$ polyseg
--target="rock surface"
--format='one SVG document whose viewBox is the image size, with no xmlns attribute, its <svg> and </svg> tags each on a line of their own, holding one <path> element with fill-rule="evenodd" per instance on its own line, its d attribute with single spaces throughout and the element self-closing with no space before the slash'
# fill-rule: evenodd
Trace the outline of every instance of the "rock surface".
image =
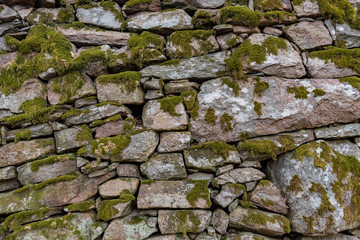
<svg viewBox="0 0 360 240">
<path fill-rule="evenodd" d="M 357 74 L 355 71 L 349 68 L 341 68 L 339 67 L 334 63 L 330 60 L 326 61 L 318 58 L 317 57 L 313 58 L 309 56 L 305 65 L 308 71 L 310 77 L 315 78 L 323 79 L 330 78 L 338 78 L 352 76 Z"/>
<path fill-rule="evenodd" d="M 189 147 L 190 147 L 191 137 L 191 133 L 189 132 L 162 132 L 160 136 L 160 142 L 158 148 L 158 152 L 162 153 L 165 152 L 175 152 L 182 151 Z"/>
</svg>

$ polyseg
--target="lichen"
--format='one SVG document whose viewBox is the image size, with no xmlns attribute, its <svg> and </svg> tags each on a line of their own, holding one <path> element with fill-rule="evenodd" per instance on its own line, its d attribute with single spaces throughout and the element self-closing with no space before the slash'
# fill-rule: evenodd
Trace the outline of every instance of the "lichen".
<svg viewBox="0 0 360 240">
<path fill-rule="evenodd" d="M 168 113 L 173 116 L 181 116 L 181 114 L 177 113 L 176 110 L 176 106 L 183 103 L 182 97 L 180 96 L 172 96 L 174 97 L 169 97 L 157 100 L 160 104 L 160 109 Z"/>
<path fill-rule="evenodd" d="M 260 225 L 267 227 L 268 223 L 274 223 L 272 224 L 278 223 L 281 225 L 285 233 L 289 233 L 291 230 L 290 223 L 287 219 L 286 217 L 279 215 L 268 215 L 259 211 L 253 210 L 252 211 L 248 211 L 243 217 L 243 222 L 249 225 L 257 224 Z"/>
<path fill-rule="evenodd" d="M 189 91 L 185 92 L 182 92 L 180 96 L 181 96 L 184 104 L 187 110 L 190 111 L 192 110 L 195 104 L 197 97 L 197 93 L 194 91 Z"/>
<path fill-rule="evenodd" d="M 15 134 L 14 142 L 18 142 L 22 140 L 29 140 L 31 139 L 32 131 L 29 129 L 24 130 L 20 131 Z"/>
<path fill-rule="evenodd" d="M 189 150 L 202 149 L 207 149 L 212 151 L 214 156 L 220 156 L 226 159 L 229 157 L 230 153 L 230 151 L 237 151 L 237 149 L 233 146 L 221 141 L 211 141 L 213 142 L 202 143 L 191 147 L 187 149 Z"/>
<path fill-rule="evenodd" d="M 210 124 L 214 125 L 216 124 L 216 120 L 217 118 L 215 114 L 215 110 L 211 107 L 210 106 L 207 110 L 207 111 L 204 117 L 205 121 Z"/>
<path fill-rule="evenodd" d="M 262 106 L 263 104 L 256 101 L 254 101 L 254 111 L 258 114 L 256 115 L 261 116 L 262 114 Z"/>
<path fill-rule="evenodd" d="M 231 122 L 234 118 L 234 117 L 226 113 L 225 112 L 222 116 L 221 114 L 220 120 L 220 124 L 222 131 L 226 132 L 233 131 L 233 127 Z"/>
<path fill-rule="evenodd" d="M 251 140 L 245 141 L 240 144 L 240 148 L 244 150 L 248 151 L 253 155 L 251 156 L 260 155 L 268 155 L 272 157 L 274 161 L 275 159 L 276 161 L 276 157 L 279 150 L 276 144 L 271 140 L 265 139 L 263 140 Z"/>
<path fill-rule="evenodd" d="M 138 88 L 140 87 L 141 74 L 140 72 L 132 71 L 126 71 L 128 72 L 123 72 L 116 74 L 107 75 L 103 75 L 97 78 L 97 83 L 100 84 L 114 83 L 122 85 L 121 90 L 124 92 L 128 93 L 128 94 L 133 92 Z"/>
<path fill-rule="evenodd" d="M 158 65 L 162 66 L 176 66 L 180 64 L 180 59 L 171 59 L 173 60 L 169 60 L 164 62 Z"/>
<path fill-rule="evenodd" d="M 315 89 L 312 91 L 314 95 L 314 97 L 324 96 L 326 93 L 323 89 Z"/>
<path fill-rule="evenodd" d="M 285 23 L 284 19 L 285 20 L 293 18 L 296 20 L 296 16 L 291 13 L 282 11 L 271 11 L 263 13 L 263 17 L 267 19 L 267 20 L 274 21 L 274 20 L 280 24 Z"/>
<path fill-rule="evenodd" d="M 222 85 L 226 85 L 227 87 L 231 88 L 235 96 L 237 97 L 239 96 L 239 92 L 241 89 L 239 84 L 237 80 L 235 80 L 228 78 L 221 78 Z"/>
<path fill-rule="evenodd" d="M 211 28 L 215 23 L 213 18 L 210 12 L 206 10 L 198 10 L 194 15 L 192 18 L 192 24 L 195 25 L 196 28 L 202 28 L 211 29 Z"/>
<path fill-rule="evenodd" d="M 308 98 L 309 90 L 308 92 L 305 86 L 299 86 L 301 87 L 292 86 L 294 87 L 289 87 L 287 88 L 287 92 L 290 93 L 295 94 L 295 98 L 298 99 L 306 99 Z"/>
<path fill-rule="evenodd" d="M 239 23 L 244 26 L 246 26 L 252 28 L 256 27 L 260 24 L 261 15 L 259 12 L 250 10 L 248 7 L 240 6 L 227 6 L 229 7 L 225 7 L 220 10 L 220 18 L 222 23 L 235 22 Z"/>
<path fill-rule="evenodd" d="M 254 8 L 266 11 L 277 10 L 281 10 L 283 6 L 281 0 L 254 0 Z"/>
<path fill-rule="evenodd" d="M 13 37 L 6 35 L 4 37 L 5 43 L 8 47 L 14 50 L 18 50 L 20 43 L 21 42 L 17 39 Z"/>
<path fill-rule="evenodd" d="M 185 182 L 194 183 L 194 187 L 188 193 L 186 196 L 186 198 L 191 205 L 195 208 L 197 207 L 197 202 L 200 198 L 201 199 L 204 201 L 206 201 L 207 206 L 211 207 L 211 202 L 209 190 L 207 186 L 208 186 L 208 181 L 206 180 L 186 180 L 187 181 Z"/>
<path fill-rule="evenodd" d="M 38 171 L 38 170 L 41 166 L 53 164 L 57 162 L 68 161 L 75 161 L 76 159 L 74 155 L 72 154 L 65 154 L 61 155 L 56 155 L 45 158 L 40 160 L 32 161 L 30 164 L 30 170 L 33 171 Z"/>
<path fill-rule="evenodd" d="M 197 233 L 201 222 L 198 216 L 197 217 L 193 210 L 177 210 L 175 215 L 171 216 L 169 219 L 175 223 L 176 232 L 182 232 L 184 236 L 188 233 Z"/>
<path fill-rule="evenodd" d="M 94 200 L 91 199 L 89 200 L 77 203 L 75 203 L 65 207 L 65 210 L 68 212 L 81 212 L 88 211 L 95 208 L 95 204 Z"/>
</svg>

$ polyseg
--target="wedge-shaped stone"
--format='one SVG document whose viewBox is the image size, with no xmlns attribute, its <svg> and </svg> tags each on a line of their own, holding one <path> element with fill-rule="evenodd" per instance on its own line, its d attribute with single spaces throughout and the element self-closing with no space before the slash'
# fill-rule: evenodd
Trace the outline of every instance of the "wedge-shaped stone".
<svg viewBox="0 0 360 240">
<path fill-rule="evenodd" d="M 0 167 L 5 167 L 11 165 L 17 165 L 33 160 L 44 157 L 50 154 L 55 152 L 55 143 L 53 138 L 49 138 L 45 139 L 38 139 L 30 141 L 22 141 L 15 143 L 11 143 L 4 146 L 0 148 Z"/>
<path fill-rule="evenodd" d="M 162 181 L 146 180 L 142 182 L 137 199 L 137 207 L 140 209 L 163 208 L 195 208 L 206 209 L 211 207 L 211 203 L 209 189 L 207 188 L 208 182 L 207 180 L 203 180 L 171 181 Z"/>
<path fill-rule="evenodd" d="M 273 237 L 277 236 L 281 236 L 285 234 L 290 232 L 290 221 L 286 217 L 281 215 L 258 210 L 249 208 L 238 207 L 230 213 L 229 218 L 229 226 L 238 229 L 247 231 L 251 231 L 265 235 Z"/>
<path fill-rule="evenodd" d="M 265 174 L 258 170 L 253 168 L 239 168 L 227 172 L 215 178 L 212 183 L 214 186 L 218 186 L 223 185 L 227 183 L 243 183 L 257 181 L 262 179 L 265 178 Z"/>
<path fill-rule="evenodd" d="M 209 226 L 211 219 L 212 212 L 207 210 L 159 210 L 158 215 L 158 219 L 160 231 L 163 234 L 190 233 L 201 233 Z"/>
<path fill-rule="evenodd" d="M 139 180 L 136 178 L 119 178 L 117 179 L 113 179 L 106 182 L 99 186 L 99 194 L 100 194 L 102 198 L 106 199 L 110 198 L 114 198 L 118 197 L 122 194 L 130 194 L 135 195 L 138 189 L 139 184 Z"/>
<path fill-rule="evenodd" d="M 343 125 L 332 127 L 327 127 L 316 129 L 314 130 L 315 136 L 316 138 L 321 139 L 333 139 L 348 138 L 360 136 L 360 124 L 358 123 L 353 123 L 351 124 Z"/>
<path fill-rule="evenodd" d="M 360 118 L 360 112 L 356 110 L 360 108 L 360 92 L 347 83 L 342 83 L 336 79 L 307 79 L 291 80 L 274 77 L 264 77 L 257 81 L 253 79 L 246 82 L 242 81 L 238 82 L 240 90 L 237 97 L 232 88 L 229 87 L 220 79 L 211 80 L 203 83 L 200 91 L 197 96 L 199 105 L 198 117 L 190 119 L 190 127 L 193 137 L 199 142 L 204 142 L 216 140 L 220 140 L 228 142 L 236 141 L 243 137 L 251 138 L 261 135 L 270 135 L 282 132 L 288 132 L 302 129 L 320 127 L 335 123 L 351 122 Z M 213 124 L 206 121 L 205 116 L 209 108 L 213 108 L 217 123 Z M 266 87 L 262 90 L 256 87 L 258 82 Z M 259 112 L 255 105 L 255 100 L 261 107 Z M 317 90 L 325 94 L 323 95 L 315 95 Z M 221 122 L 221 118 L 229 120 Z M 258 93 L 262 93 L 260 97 Z"/>
</svg>

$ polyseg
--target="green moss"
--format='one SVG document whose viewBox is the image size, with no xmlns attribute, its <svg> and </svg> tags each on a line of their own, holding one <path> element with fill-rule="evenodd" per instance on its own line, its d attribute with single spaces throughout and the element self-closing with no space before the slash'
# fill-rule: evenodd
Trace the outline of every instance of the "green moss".
<svg viewBox="0 0 360 240">
<path fill-rule="evenodd" d="M 169 60 L 164 62 L 158 65 L 163 66 L 176 66 L 180 64 L 180 59 L 172 59 L 174 60 Z"/>
<path fill-rule="evenodd" d="M 126 71 L 128 72 L 123 72 L 116 74 L 107 75 L 103 75 L 97 78 L 97 83 L 100 84 L 114 83 L 121 84 L 122 86 L 122 91 L 126 91 L 126 93 L 131 93 L 136 90 L 140 86 L 141 74 L 140 72 L 132 71 Z"/>
<path fill-rule="evenodd" d="M 52 84 L 52 91 L 53 91 L 60 94 L 60 99 L 59 97 L 60 104 L 68 103 L 71 102 L 73 95 L 74 97 L 77 93 L 83 86 L 85 82 L 83 76 L 80 72 L 76 71 L 70 71 L 72 72 L 68 72 L 65 76 L 56 77 L 58 78 L 53 79 Z"/>
<path fill-rule="evenodd" d="M 98 207 L 98 210 L 97 217 L 99 220 L 108 221 L 112 219 L 115 215 L 119 213 L 119 211 L 116 207 L 117 205 L 126 203 L 132 200 L 125 199 L 127 200 L 121 199 L 113 199 L 111 200 L 105 200 L 100 203 Z"/>
<path fill-rule="evenodd" d="M 9 231 L 13 231 L 18 228 L 23 224 L 32 220 L 33 217 L 37 217 L 35 218 L 40 219 L 44 218 L 45 214 L 51 210 L 53 210 L 51 208 L 47 207 L 42 209 L 27 211 L 22 211 L 11 215 L 6 218 L 4 222 L 4 228 L 8 230 Z"/>
<path fill-rule="evenodd" d="M 268 11 L 273 10 L 281 10 L 283 6 L 281 0 L 254 0 L 254 6 L 256 9 Z"/>
<path fill-rule="evenodd" d="M 75 70 L 79 70 L 86 69 L 88 63 L 93 62 L 102 62 L 103 65 L 106 66 L 108 60 L 105 52 L 100 49 L 100 47 L 94 47 L 92 48 L 87 50 L 81 51 L 80 55 L 74 59 L 74 60 L 70 66 L 70 69 Z"/>
<path fill-rule="evenodd" d="M 6 35 L 4 36 L 5 44 L 12 49 L 17 50 L 18 50 L 20 43 L 21 42 L 17 39 L 13 37 Z"/>
<path fill-rule="evenodd" d="M 272 215 L 270 216 L 259 211 L 253 210 L 255 211 L 251 211 L 247 212 L 247 215 L 243 216 L 243 222 L 247 224 L 256 224 L 261 225 L 266 227 L 269 223 L 279 223 L 282 227 L 285 233 L 289 233 L 291 231 L 290 226 L 290 222 L 284 216 L 278 215 Z"/>
<path fill-rule="evenodd" d="M 288 93 L 292 93 L 295 94 L 295 98 L 298 99 L 306 99 L 308 98 L 309 90 L 308 92 L 305 86 L 295 87 L 295 86 L 293 87 L 288 87 L 287 90 Z"/>
<path fill-rule="evenodd" d="M 213 25 L 214 23 L 214 21 L 210 12 L 205 10 L 198 10 L 196 12 L 192 18 L 192 24 L 196 26 L 197 27 L 203 26 L 205 27 L 209 27 Z M 199 22 L 200 26 L 197 25 Z"/>
<path fill-rule="evenodd" d="M 262 106 L 263 104 L 256 101 L 254 101 L 254 111 L 258 114 L 256 115 L 261 116 L 262 114 Z"/>
<path fill-rule="evenodd" d="M 208 149 L 212 151 L 215 156 L 220 156 L 226 159 L 229 157 L 230 151 L 237 151 L 237 149 L 233 146 L 221 141 L 213 141 L 211 142 L 203 143 L 193 146 L 192 146 L 187 150 L 204 149 Z"/>
<path fill-rule="evenodd" d="M 193 107 L 190 112 L 191 119 L 196 119 L 198 115 L 199 108 L 199 104 L 197 98 Z"/>
<path fill-rule="evenodd" d="M 239 23 L 244 26 L 251 27 L 249 28 L 254 28 L 258 26 L 260 22 L 261 16 L 262 15 L 258 12 L 250 10 L 248 7 L 240 6 L 227 6 L 229 7 L 225 7 L 220 10 L 220 18 L 222 23 L 235 22 Z"/>
<path fill-rule="evenodd" d="M 256 82 L 254 86 L 254 94 L 259 95 L 257 96 L 262 97 L 262 93 L 267 89 L 269 88 L 269 83 L 264 81 L 261 81 L 260 78 L 255 78 Z"/>
<path fill-rule="evenodd" d="M 68 160 L 74 161 L 76 160 L 75 156 L 72 154 L 65 154 L 61 155 L 56 155 L 52 156 L 39 160 L 34 161 L 30 163 L 30 167 L 31 171 L 38 171 L 39 167 L 46 165 L 52 164 L 57 162 L 66 161 L 70 161 Z"/>
<path fill-rule="evenodd" d="M 286 20 L 290 18 L 294 18 L 296 20 L 296 16 L 288 12 L 278 11 L 270 11 L 268 12 L 263 13 L 264 18 L 265 18 L 271 21 L 275 20 L 279 23 L 285 23 L 284 19 L 285 20 Z"/>
<path fill-rule="evenodd" d="M 355 77 L 350 77 L 340 78 L 340 80 L 339 81 L 343 83 L 347 83 L 351 85 L 351 86 L 355 88 L 359 91 L 360 91 L 360 78 L 353 76 Z"/>
<path fill-rule="evenodd" d="M 241 89 L 239 84 L 237 80 L 233 80 L 229 78 L 221 78 L 222 85 L 225 85 L 232 89 L 233 92 L 235 96 L 239 96 L 239 92 Z"/>
<path fill-rule="evenodd" d="M 271 140 L 247 140 L 249 141 L 242 142 L 240 145 L 240 147 L 244 150 L 249 151 L 253 156 L 256 155 L 268 155 L 272 157 L 274 161 L 275 159 L 276 161 L 276 157 L 279 150 L 276 144 Z"/>
<path fill-rule="evenodd" d="M 61 8 L 59 11 L 57 15 L 58 20 L 61 22 L 66 23 L 70 23 L 74 18 L 74 11 L 73 7 L 69 4 L 66 4 L 66 8 Z"/>
<path fill-rule="evenodd" d="M 96 120 L 90 124 L 90 127 L 97 127 L 105 123 L 105 121 L 103 120 Z"/>
<path fill-rule="evenodd" d="M 88 211 L 95 208 L 96 207 L 95 204 L 94 200 L 91 199 L 89 200 L 77 203 L 75 203 L 65 207 L 66 211 L 71 212 L 83 212 Z"/>
<path fill-rule="evenodd" d="M 317 214 L 322 217 L 324 216 L 325 212 L 330 211 L 332 211 L 336 208 L 332 207 L 332 206 L 327 195 L 327 191 L 325 189 L 322 185 L 318 183 L 312 182 L 312 185 L 310 189 L 309 188 L 310 193 L 319 192 L 321 196 L 321 204 L 317 211 Z"/>
<path fill-rule="evenodd" d="M 139 224 L 144 221 L 146 220 L 144 219 L 139 216 L 135 216 L 131 218 L 127 223 L 131 225 L 134 225 Z"/>
<path fill-rule="evenodd" d="M 18 142 L 22 140 L 29 140 L 31 139 L 32 131 L 29 129 L 27 129 L 16 133 L 15 136 L 14 142 Z"/>
<path fill-rule="evenodd" d="M 232 119 L 233 121 L 233 116 L 230 115 L 226 113 L 224 113 L 220 118 L 220 122 L 222 131 L 226 132 L 231 131 L 233 131 L 233 127 L 231 123 Z"/>
<path fill-rule="evenodd" d="M 126 2 L 125 5 L 125 6 L 130 8 L 131 7 L 136 6 L 134 5 L 144 4 L 148 4 L 152 3 L 153 0 L 130 0 Z"/>
<path fill-rule="evenodd" d="M 76 179 L 79 176 L 75 173 L 71 174 L 63 175 L 61 176 L 56 178 L 48 179 L 38 184 L 31 186 L 31 189 L 36 191 L 37 190 L 44 188 L 50 185 L 58 182 L 69 181 Z"/>
<path fill-rule="evenodd" d="M 91 142 L 89 141 L 93 140 L 92 131 L 87 125 L 82 125 L 81 128 L 81 130 L 77 132 L 75 139 L 76 141 L 81 143 L 86 142 Z"/>
<path fill-rule="evenodd" d="M 315 89 L 312 91 L 314 95 L 314 97 L 324 96 L 326 94 L 324 90 L 322 89 Z"/>
<path fill-rule="evenodd" d="M 174 97 L 169 97 L 161 99 L 158 100 L 158 101 L 160 104 L 160 109 L 168 113 L 173 116 L 181 116 L 181 114 L 178 114 L 175 110 L 176 106 L 183 103 L 182 98 L 183 97 L 177 96 L 172 96 Z"/>
<path fill-rule="evenodd" d="M 143 185 L 149 185 L 157 181 L 153 180 L 142 180 L 141 183 Z"/>
<path fill-rule="evenodd" d="M 256 208 L 256 206 L 250 201 L 244 200 L 240 200 L 240 205 L 246 208 Z"/>
<path fill-rule="evenodd" d="M 74 109 L 71 109 L 64 114 L 62 115 L 61 119 L 64 120 L 65 120 L 70 117 L 77 116 L 78 116 L 84 113 L 85 114 L 90 112 L 90 110 L 89 109 L 85 110 L 81 110 L 73 108 Z"/>
<path fill-rule="evenodd" d="M 185 92 L 182 92 L 180 96 L 182 97 L 183 102 L 185 106 L 188 111 L 192 110 L 195 104 L 197 96 L 197 93 L 194 91 L 189 91 Z"/>
<path fill-rule="evenodd" d="M 175 215 L 171 216 L 170 220 L 175 223 L 175 226 L 176 232 L 182 232 L 184 236 L 188 233 L 197 233 L 201 222 L 197 215 L 192 211 L 194 210 L 177 210 Z"/>
<path fill-rule="evenodd" d="M 294 139 L 289 135 L 280 135 L 277 140 L 281 145 L 280 150 L 280 151 L 285 152 L 290 151 L 296 148 L 297 147 L 295 139 Z"/>
<path fill-rule="evenodd" d="M 209 107 L 206 113 L 204 118 L 207 123 L 214 125 L 216 124 L 216 120 L 217 118 L 215 114 L 215 110 L 211 107 Z"/>
</svg>

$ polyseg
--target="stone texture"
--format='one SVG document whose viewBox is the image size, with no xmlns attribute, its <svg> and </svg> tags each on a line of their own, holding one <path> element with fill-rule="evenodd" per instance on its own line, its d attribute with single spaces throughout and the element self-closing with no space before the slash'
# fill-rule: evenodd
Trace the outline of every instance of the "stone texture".
<svg viewBox="0 0 360 240">
<path fill-rule="evenodd" d="M 230 183 L 223 185 L 220 192 L 214 199 L 214 201 L 215 203 L 223 208 L 225 208 L 232 203 L 232 202 L 243 194 L 245 190 L 245 186 L 244 186 L 240 184 L 235 184 Z"/>
<path fill-rule="evenodd" d="M 250 240 L 258 238 L 258 239 L 267 240 L 275 240 L 275 238 L 272 238 L 261 235 L 256 234 L 248 232 L 243 232 L 239 233 L 235 233 L 227 235 L 228 240 Z"/>
<path fill-rule="evenodd" d="M 188 91 L 197 91 L 199 88 L 199 84 L 194 82 L 190 82 L 187 80 L 181 80 L 177 81 L 172 81 L 168 83 L 166 83 L 164 87 L 165 93 L 166 94 L 176 93 L 180 93 Z"/>
<path fill-rule="evenodd" d="M 6 22 L 10 22 L 16 18 L 18 17 L 18 15 L 16 11 L 15 11 L 11 8 L 3 4 L 0 4 L 0 9 L 3 9 L 1 10 L 0 11 L 0 22 L 4 23 Z"/>
<path fill-rule="evenodd" d="M 190 9 L 195 10 L 199 8 L 201 9 L 202 8 L 209 9 L 218 8 L 224 5 L 225 4 L 225 0 L 165 0 L 161 3 L 163 3 L 164 7 L 169 8 L 177 7 L 185 9 Z"/>
<path fill-rule="evenodd" d="M 64 8 L 39 8 L 37 9 L 28 15 L 27 19 L 30 24 L 46 23 L 48 24 L 61 23 L 71 23 L 75 18 L 73 9 L 69 10 Z M 61 17 L 61 11 L 65 12 L 69 14 L 69 18 L 65 18 L 67 19 Z"/>
<path fill-rule="evenodd" d="M 216 38 L 222 50 L 226 50 L 236 46 L 243 42 L 243 39 L 235 34 L 233 33 L 226 33 L 228 34 L 221 35 Z M 230 41 L 234 41 L 235 42 L 230 45 L 228 42 Z"/>
<path fill-rule="evenodd" d="M 161 11 L 161 4 L 160 0 L 153 0 L 150 2 L 145 2 L 133 5 L 134 6 L 130 6 L 125 4 L 123 8 L 121 9 L 128 15 L 133 14 L 144 11 L 149 11 L 156 12 Z"/>
<path fill-rule="evenodd" d="M 2 70 L 7 68 L 9 66 L 16 60 L 17 52 L 12 52 L 8 53 L 5 53 L 0 55 L 0 71 L 2 71 Z M 1 46 L 0 48 L 4 48 L 4 46 Z"/>
<path fill-rule="evenodd" d="M 297 5 L 293 4 L 294 11 L 296 16 L 299 17 L 313 17 L 321 15 L 321 11 L 317 1 L 308 0 L 304 0 L 300 5 Z"/>
<path fill-rule="evenodd" d="M 27 128 L 11 130 L 6 132 L 6 140 L 8 141 L 12 141 L 15 139 L 15 135 L 18 133 L 28 129 L 29 130 L 31 131 L 31 138 L 34 138 L 48 136 L 52 134 L 53 132 L 53 130 L 49 123 L 43 123 L 45 124 L 34 125 Z"/>
<path fill-rule="evenodd" d="M 330 35 L 328 30 L 322 21 L 308 22 L 304 21 L 285 27 L 284 30 L 286 35 L 303 51 L 305 51 L 330 45 L 331 45 L 333 41 Z"/>
<path fill-rule="evenodd" d="M 230 213 L 229 218 L 229 226 L 238 229 L 247 231 L 251 231 L 272 237 L 281 236 L 289 232 L 290 232 L 290 223 L 288 219 L 282 215 L 270 213 L 263 211 L 258 210 L 249 208 L 238 207 Z M 260 221 L 256 219 L 264 219 Z"/>
<path fill-rule="evenodd" d="M 211 221 L 211 225 L 215 228 L 216 231 L 222 234 L 225 234 L 227 230 L 228 226 L 229 218 L 228 214 L 223 210 L 221 208 L 217 208 L 213 213 Z"/>
<path fill-rule="evenodd" d="M 191 239 L 187 237 L 182 234 L 177 234 L 175 235 L 164 235 L 154 236 L 147 239 L 148 240 L 189 240 Z"/>
<path fill-rule="evenodd" d="M 222 84 L 220 79 L 211 80 L 202 84 L 201 89 L 197 96 L 199 103 L 198 115 L 196 119 L 191 119 L 190 124 L 192 135 L 194 139 L 200 142 L 213 141 L 211 140 L 236 141 L 241 136 L 253 137 L 261 135 L 268 135 L 308 128 L 313 128 L 328 125 L 332 123 L 350 122 L 359 118 L 359 110 L 358 101 L 360 94 L 356 89 L 346 83 L 341 83 L 336 79 L 310 79 L 290 80 L 273 77 L 260 78 L 260 80 L 269 83 L 269 88 L 262 92 L 262 98 L 254 94 L 254 81 L 242 82 L 238 82 L 241 89 L 238 98 L 232 91 L 232 89 Z M 213 125 L 205 121 L 204 117 L 209 107 L 214 108 L 215 114 L 218 118 L 226 113 L 234 118 L 230 121 L 233 131 L 223 131 L 220 123 Z M 307 99 L 297 99 L 293 93 L 289 93 L 287 89 L 294 86 L 299 87 L 304 86 L 309 93 Z M 254 110 L 254 100 L 264 103 L 261 110 L 262 115 L 260 117 Z M 316 88 L 325 90 L 326 95 L 319 97 L 314 97 L 312 91 Z"/>
<path fill-rule="evenodd" d="M 348 141 L 339 141 L 333 142 L 317 141 L 303 145 L 296 150 L 283 155 L 275 162 L 271 162 L 268 167 L 270 179 L 274 182 L 287 199 L 287 203 L 289 207 L 289 217 L 294 231 L 311 236 L 324 236 L 333 234 L 358 227 L 360 223 L 358 218 L 359 206 L 354 202 L 359 190 L 357 186 L 352 184 L 358 181 L 359 176 L 353 172 L 359 168 L 360 164 L 356 158 L 345 158 L 340 154 L 354 155 L 359 158 L 360 149 L 354 144 Z M 345 169 L 344 165 L 346 161 L 349 167 Z"/>
<path fill-rule="evenodd" d="M 16 32 L 18 29 L 19 28 L 23 27 L 23 24 L 19 21 L 21 20 L 15 19 L 14 21 L 6 23 L 0 24 L 0 36 L 2 36 L 4 34 L 12 32 Z"/>
<path fill-rule="evenodd" d="M 210 199 L 210 195 L 209 191 L 206 186 L 207 185 L 203 186 L 204 181 L 191 181 L 193 180 L 185 181 L 152 181 L 148 182 L 142 182 L 138 195 L 137 200 L 137 205 L 138 209 L 165 208 L 198 208 L 205 209 L 210 208 L 211 204 Z M 200 196 L 193 196 L 196 192 L 203 191 Z"/>
<path fill-rule="evenodd" d="M 187 130 L 188 120 L 188 116 L 186 113 L 183 103 L 180 103 L 175 106 L 175 112 L 178 116 L 171 115 L 171 114 L 162 110 L 160 102 L 157 100 L 152 100 L 147 102 L 144 106 L 142 116 L 143 124 L 145 128 L 151 129 L 155 131 L 183 130 Z"/>
<path fill-rule="evenodd" d="M 121 177 L 132 177 L 141 178 L 140 171 L 138 166 L 134 164 L 120 164 L 117 168 L 117 175 Z"/>
<path fill-rule="evenodd" d="M 16 167 L 12 166 L 7 166 L 9 167 L 0 168 L 0 182 L 13 179 L 17 178 L 17 174 Z"/>
<path fill-rule="evenodd" d="M 360 239 L 356 236 L 352 236 L 343 234 L 337 234 L 335 235 L 323 237 L 311 237 L 303 236 L 298 240 L 356 240 Z"/>
<path fill-rule="evenodd" d="M 334 139 L 347 138 L 360 136 L 360 124 L 358 123 L 351 123 L 353 124 L 342 125 L 333 127 L 329 127 L 319 128 L 314 130 L 315 136 L 318 139 Z"/>
<path fill-rule="evenodd" d="M 67 152 L 86 145 L 90 143 L 92 139 L 92 136 L 85 138 L 82 137 L 83 128 L 79 126 L 74 126 L 74 127 L 55 132 L 54 137 L 55 135 L 56 147 L 57 153 L 60 153 Z"/>
<path fill-rule="evenodd" d="M 102 198 L 106 199 L 111 198 L 115 198 L 119 197 L 122 192 L 129 191 L 131 195 L 135 195 L 139 186 L 139 180 L 136 178 L 116 178 L 118 179 L 113 179 L 106 182 L 99 186 L 99 194 L 100 194 Z"/>
<path fill-rule="evenodd" d="M 166 180 L 174 180 L 185 179 L 187 176 L 186 168 L 185 167 L 183 157 L 181 153 L 167 153 L 163 154 L 158 154 L 150 158 L 147 162 L 143 163 L 140 167 L 141 172 L 147 179 Z"/>
<path fill-rule="evenodd" d="M 101 202 L 98 206 L 98 214 L 97 218 L 100 220 L 104 221 L 108 221 L 112 219 L 117 218 L 128 215 L 132 210 L 132 201 L 124 202 L 118 202 L 118 198 L 113 200 L 105 200 Z"/>
<path fill-rule="evenodd" d="M 192 233 L 199 233 L 204 231 L 210 223 L 212 214 L 211 211 L 203 210 L 159 210 L 158 217 L 160 233 L 165 234 L 170 234 L 191 232 Z"/>
<path fill-rule="evenodd" d="M 0 148 L 0 167 L 4 167 L 12 165 L 17 165 L 33 160 L 40 158 L 55 152 L 55 144 L 53 138 L 48 138 L 46 139 L 38 139 L 30 141 L 22 141 L 15 143 L 11 143 L 4 146 Z"/>
<path fill-rule="evenodd" d="M 177 152 L 185 150 L 185 149 L 190 147 L 191 139 L 191 133 L 189 132 L 162 132 L 160 135 L 160 143 L 158 147 L 158 152 L 162 153 L 167 152 Z"/>
<path fill-rule="evenodd" d="M 330 19 L 325 21 L 325 23 L 329 29 L 332 35 L 336 40 L 344 42 L 346 47 L 349 48 L 353 48 L 360 47 L 360 30 L 354 29 L 350 27 L 347 23 L 339 24 L 340 23 L 335 23 L 331 20 Z"/>
<path fill-rule="evenodd" d="M 227 172 L 217 177 L 213 180 L 212 185 L 215 186 L 223 185 L 227 183 L 243 183 L 261 180 L 261 179 L 265 178 L 265 174 L 258 170 L 253 168 L 239 168 Z"/>
<path fill-rule="evenodd" d="M 178 8 L 177 10 L 161 12 L 142 12 L 128 17 L 127 22 L 127 27 L 130 31 L 135 32 L 145 31 L 150 31 L 161 34 L 168 34 L 174 31 L 181 30 L 190 29 L 194 28 L 191 22 L 191 17 L 184 11 Z"/>
</svg>

